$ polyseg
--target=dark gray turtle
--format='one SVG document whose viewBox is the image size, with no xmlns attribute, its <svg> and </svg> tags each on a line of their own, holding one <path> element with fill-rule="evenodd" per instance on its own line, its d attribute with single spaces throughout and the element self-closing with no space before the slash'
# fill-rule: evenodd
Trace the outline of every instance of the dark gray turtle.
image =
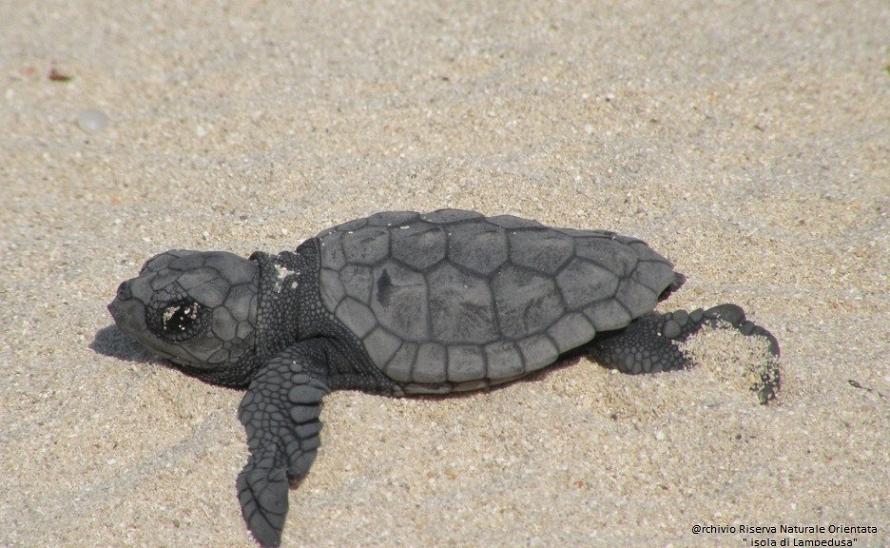
<svg viewBox="0 0 890 548">
<path fill-rule="evenodd" d="M 451 209 L 431 213 L 383 212 L 338 226 L 275 256 L 256 251 L 247 260 L 227 252 L 168 251 L 148 260 L 137 277 L 122 284 L 109 308 L 119 328 L 187 373 L 212 383 L 248 389 L 238 411 L 246 430 L 251 457 L 236 482 L 247 527 L 262 545 L 278 545 L 286 513 L 288 486 L 307 475 L 319 445 L 319 411 L 323 396 L 333 389 L 353 389 L 393 396 L 473 390 L 513 380 L 554 363 L 561 354 L 589 343 L 592 355 L 603 364 L 627 373 L 655 372 L 683 368 L 689 361 L 675 345 L 705 325 L 724 321 L 745 333 L 768 337 L 772 354 L 779 356 L 778 342 L 768 331 L 746 320 L 742 308 L 728 304 L 691 312 L 654 313 L 655 304 L 683 284 L 684 277 L 641 240 L 606 231 L 551 228 L 509 215 L 485 218 L 478 213 Z M 765 403 L 779 387 L 774 366 L 755 388 Z"/>
</svg>

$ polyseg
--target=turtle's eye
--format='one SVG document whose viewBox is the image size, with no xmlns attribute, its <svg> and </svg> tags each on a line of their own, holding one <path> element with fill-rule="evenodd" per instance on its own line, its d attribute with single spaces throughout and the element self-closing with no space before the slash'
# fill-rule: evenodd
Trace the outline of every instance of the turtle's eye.
<svg viewBox="0 0 890 548">
<path fill-rule="evenodd" d="M 148 322 L 157 335 L 172 341 L 179 342 L 193 337 L 202 331 L 207 315 L 207 308 L 192 299 L 185 299 L 172 302 L 158 309 L 148 318 Z"/>
</svg>

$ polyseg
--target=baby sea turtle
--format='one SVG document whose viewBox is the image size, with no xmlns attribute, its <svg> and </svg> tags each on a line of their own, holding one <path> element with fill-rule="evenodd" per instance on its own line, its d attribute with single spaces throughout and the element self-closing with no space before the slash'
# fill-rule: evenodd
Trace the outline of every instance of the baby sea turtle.
<svg viewBox="0 0 890 548">
<path fill-rule="evenodd" d="M 149 259 L 137 277 L 121 284 L 109 309 L 120 329 L 185 372 L 210 383 L 248 389 L 237 413 L 247 432 L 250 458 L 237 480 L 238 496 L 246 523 L 256 540 L 264 546 L 278 545 L 288 506 L 288 487 L 307 475 L 319 446 L 321 399 L 331 390 L 350 389 L 395 396 L 475 390 L 514 380 L 554 363 L 560 355 L 587 343 L 594 359 L 628 374 L 683 369 L 689 359 L 675 346 L 704 325 L 725 322 L 746 334 L 767 337 L 771 354 L 779 356 L 778 342 L 768 331 L 746 320 L 741 308 L 730 303 L 691 312 L 654 313 L 656 303 L 681 286 L 685 278 L 643 241 L 607 231 L 552 228 L 510 215 L 486 217 L 471 211 L 447 209 L 430 213 L 384 212 L 342 224 L 277 255 L 255 252 L 246 259 L 227 252 L 171 250 Z M 774 396 L 779 382 L 774 359 L 754 388 L 763 403 Z"/>
</svg>

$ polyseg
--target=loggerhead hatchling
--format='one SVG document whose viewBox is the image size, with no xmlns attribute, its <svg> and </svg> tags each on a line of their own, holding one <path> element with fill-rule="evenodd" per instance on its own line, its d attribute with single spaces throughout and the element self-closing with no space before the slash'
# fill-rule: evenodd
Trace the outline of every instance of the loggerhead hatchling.
<svg viewBox="0 0 890 548">
<path fill-rule="evenodd" d="M 258 251 L 246 259 L 227 252 L 171 250 L 149 259 L 137 277 L 121 284 L 109 309 L 119 328 L 186 373 L 215 384 L 248 389 L 237 413 L 247 432 L 250 458 L 237 480 L 238 496 L 246 523 L 256 540 L 265 547 L 279 545 L 288 505 L 288 487 L 307 475 L 319 448 L 320 404 L 331 390 L 350 389 L 395 396 L 475 390 L 514 380 L 554 363 L 561 354 L 587 343 L 594 359 L 628 374 L 682 369 L 689 361 L 676 345 L 705 325 L 723 321 L 747 334 L 767 337 L 771 354 L 779 356 L 778 342 L 768 331 L 746 320 L 741 308 L 731 303 L 693 312 L 653 313 L 656 303 L 681 286 L 685 278 L 643 241 L 607 231 L 552 228 L 510 215 L 486 217 L 471 211 L 447 209 L 430 213 L 382 212 L 326 230 L 294 250 L 272 255 Z M 774 361 L 754 388 L 763 403 L 773 397 L 780 383 Z"/>
</svg>

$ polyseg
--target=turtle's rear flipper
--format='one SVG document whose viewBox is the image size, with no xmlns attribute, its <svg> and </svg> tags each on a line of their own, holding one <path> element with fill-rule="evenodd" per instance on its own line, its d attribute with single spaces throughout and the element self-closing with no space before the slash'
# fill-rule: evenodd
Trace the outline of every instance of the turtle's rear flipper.
<svg viewBox="0 0 890 548">
<path fill-rule="evenodd" d="M 700 309 L 689 312 L 680 310 L 664 314 L 652 313 L 640 317 L 623 330 L 598 334 L 591 348 L 591 356 L 604 365 L 629 374 L 649 373 L 674 370 L 687 367 L 691 361 L 674 343 L 684 341 L 704 326 L 720 327 L 727 324 L 745 335 L 765 336 L 769 341 L 769 353 L 778 358 L 780 351 L 778 341 L 769 331 L 745 319 L 745 314 L 741 307 L 733 304 L 722 304 L 706 310 Z M 776 360 L 772 359 L 759 374 L 759 380 L 751 388 L 756 392 L 761 403 L 765 404 L 774 397 L 779 388 L 780 379 Z"/>
</svg>

